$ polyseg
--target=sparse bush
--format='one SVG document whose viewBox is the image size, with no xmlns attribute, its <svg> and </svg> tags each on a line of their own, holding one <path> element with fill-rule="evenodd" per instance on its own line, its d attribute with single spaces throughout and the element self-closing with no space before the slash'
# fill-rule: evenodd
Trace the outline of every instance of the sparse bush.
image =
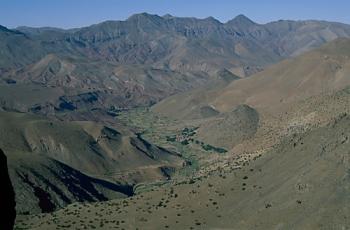
<svg viewBox="0 0 350 230">
<path fill-rule="evenodd" d="M 188 140 L 185 140 L 181 141 L 181 144 L 184 145 L 188 145 L 189 143 L 189 141 Z"/>
<path fill-rule="evenodd" d="M 169 142 L 175 142 L 176 140 L 176 136 L 166 136 L 166 140 Z"/>
<path fill-rule="evenodd" d="M 202 148 L 206 151 L 214 151 L 218 153 L 226 153 L 227 151 L 228 150 L 219 147 L 215 147 L 211 145 L 207 144 L 203 144 L 202 142 Z"/>
</svg>

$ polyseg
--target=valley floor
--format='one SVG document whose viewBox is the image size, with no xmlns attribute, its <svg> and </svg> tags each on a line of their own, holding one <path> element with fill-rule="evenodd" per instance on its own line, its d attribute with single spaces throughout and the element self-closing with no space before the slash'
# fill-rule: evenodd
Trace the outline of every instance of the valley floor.
<svg viewBox="0 0 350 230">
<path fill-rule="evenodd" d="M 325 126 L 302 134 L 297 134 L 285 139 L 276 147 L 261 157 L 253 160 L 238 170 L 231 166 L 224 170 L 178 184 L 169 184 L 135 196 L 127 199 L 88 204 L 74 204 L 51 214 L 46 214 L 31 216 L 18 216 L 16 225 L 18 229 L 153 229 L 348 229 L 350 225 L 349 215 L 350 211 L 350 176 L 349 172 L 350 166 L 349 150 L 350 144 L 350 117 L 344 114 Z"/>
</svg>

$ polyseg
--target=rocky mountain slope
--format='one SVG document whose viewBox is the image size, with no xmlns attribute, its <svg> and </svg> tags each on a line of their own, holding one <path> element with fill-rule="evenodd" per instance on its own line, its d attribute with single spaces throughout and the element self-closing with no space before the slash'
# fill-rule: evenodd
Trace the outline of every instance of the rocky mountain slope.
<svg viewBox="0 0 350 230">
<path fill-rule="evenodd" d="M 0 172 L 0 176 L 2 183 L 2 188 L 0 193 L 1 197 L 0 197 L 2 209 L 7 211 L 1 216 L 0 221 L 0 225 L 2 229 L 8 230 L 12 230 L 14 226 L 16 215 L 16 210 L 15 195 L 14 191 L 9 175 L 6 156 L 0 148 L 0 166 L 1 171 Z"/>
<path fill-rule="evenodd" d="M 324 127 L 301 134 L 296 134 L 285 139 L 273 150 L 252 161 L 241 169 L 237 170 L 220 171 L 207 177 L 181 184 L 161 187 L 155 191 L 121 201 L 113 201 L 91 205 L 76 205 L 70 206 L 51 215 L 20 217 L 17 223 L 17 227 L 26 227 L 32 229 L 54 229 L 58 227 L 73 228 L 80 226 L 103 229 L 117 228 L 132 229 L 136 228 L 148 229 L 262 229 L 286 228 L 309 229 L 343 229 L 350 225 L 348 214 L 350 210 L 349 199 L 349 150 L 350 121 L 349 117 L 343 114 Z M 96 214 L 99 218 L 93 219 Z"/>
<path fill-rule="evenodd" d="M 240 143 L 246 139 L 248 139 L 255 134 L 258 128 L 259 124 L 259 116 L 258 112 L 254 109 L 246 105 L 239 105 L 233 109 L 233 110 L 223 114 L 218 115 L 217 117 L 209 122 L 203 123 L 198 130 L 197 134 L 200 140 L 212 145 L 217 146 L 221 146 L 226 148 L 230 148 Z"/>
<path fill-rule="evenodd" d="M 237 102 L 244 102 L 254 107 L 267 108 L 286 106 L 292 102 L 304 99 L 311 96 L 327 93 L 341 89 L 349 85 L 350 83 L 349 75 L 350 71 L 349 59 L 350 55 L 350 40 L 346 39 L 340 39 L 327 44 L 319 49 L 310 52 L 293 59 L 284 61 L 267 69 L 263 72 L 257 74 L 252 78 L 243 80 L 232 84 L 223 90 L 220 96 L 212 104 L 219 110 L 224 110 L 229 108 Z M 231 98 L 231 100 L 226 99 Z"/>
<path fill-rule="evenodd" d="M 196 87 L 210 81 L 216 72 L 224 68 L 241 77 L 247 76 L 259 71 L 271 64 L 292 56 L 295 56 L 339 37 L 350 37 L 350 27 L 344 24 L 320 21 L 281 21 L 260 25 L 241 15 L 225 23 L 220 22 L 213 18 L 198 19 L 194 18 L 180 18 L 167 15 L 163 17 L 144 13 L 134 15 L 124 21 L 108 21 L 87 27 L 67 30 L 52 28 L 38 28 L 20 27 L 16 29 L 0 28 L 0 46 L 3 50 L 0 56 L 0 77 L 4 83 L 32 83 L 52 87 L 86 90 L 90 92 L 97 92 L 118 102 L 121 107 L 126 106 L 148 105 L 154 103 L 167 96 Z"/>
<path fill-rule="evenodd" d="M 124 128 L 118 130 L 114 127 L 102 125 L 94 122 L 76 122 L 72 121 L 66 122 L 51 120 L 33 115 L 18 113 L 0 112 L 0 144 L 6 153 L 8 158 L 10 175 L 16 193 L 17 209 L 18 213 L 27 213 L 50 212 L 71 203 L 78 201 L 100 201 L 133 195 L 133 186 L 137 183 L 169 178 L 162 171 L 162 167 L 173 168 L 181 166 L 182 161 L 177 155 L 153 145 Z"/>
<path fill-rule="evenodd" d="M 347 88 L 350 84 L 349 71 L 350 44 L 348 39 L 338 39 L 319 48 L 294 58 L 283 61 L 247 78 L 233 81 L 229 84 L 208 90 L 204 88 L 197 90 L 193 90 L 169 97 L 152 107 L 153 111 L 166 116 L 195 123 L 200 127 L 196 137 L 203 140 L 210 140 L 212 145 L 228 148 L 233 148 L 231 152 L 238 153 L 246 151 L 261 151 L 276 144 L 290 129 L 297 129 L 305 124 L 312 126 L 326 122 L 334 111 L 347 111 L 345 104 Z M 239 136 L 241 132 L 237 132 L 237 124 L 232 127 L 225 117 L 235 108 L 243 103 L 256 110 L 259 117 L 256 133 L 248 136 L 242 143 L 232 141 L 232 137 Z M 217 112 L 210 117 L 203 117 L 197 111 L 201 108 L 209 108 Z M 220 121 L 225 124 L 221 126 Z M 334 93 L 338 91 L 344 93 Z M 208 95 L 207 97 L 201 95 Z"/>
<path fill-rule="evenodd" d="M 198 97 L 196 91 L 176 95 L 168 98 L 154 106 L 153 110 L 164 115 L 182 118 L 192 118 L 190 114 L 196 114 L 197 107 L 204 106 L 210 106 L 217 111 L 226 112 L 238 105 L 244 103 L 256 108 L 269 110 L 271 114 L 273 109 L 281 109 L 281 107 L 287 107 L 290 103 L 305 99 L 311 96 L 329 93 L 344 88 L 350 84 L 350 78 L 348 77 L 350 70 L 349 62 L 350 52 L 350 40 L 346 39 L 338 39 L 315 50 L 306 53 L 300 56 L 283 61 L 264 70 L 248 78 L 238 80 L 232 82 L 228 85 L 217 89 L 212 93 L 213 97 Z M 196 101 L 192 107 L 187 104 L 182 101 L 191 101 Z"/>
</svg>

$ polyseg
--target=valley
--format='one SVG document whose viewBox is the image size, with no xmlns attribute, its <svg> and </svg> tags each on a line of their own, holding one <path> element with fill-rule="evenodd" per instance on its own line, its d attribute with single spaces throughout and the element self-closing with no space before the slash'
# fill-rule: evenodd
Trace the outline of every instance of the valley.
<svg viewBox="0 0 350 230">
<path fill-rule="evenodd" d="M 123 21 L 106 21 L 88 26 L 71 29 L 22 27 L 12 28 L 0 27 L 0 148 L 7 157 L 8 172 L 15 193 L 16 213 L 15 229 L 295 229 L 348 229 L 350 225 L 350 151 L 350 25 L 334 22 L 311 20 L 282 20 L 259 24 L 241 14 L 224 23 L 212 17 L 200 18 L 141 13 L 132 15 Z"/>
<path fill-rule="evenodd" d="M 251 162 L 239 170 L 222 171 L 218 170 L 214 173 L 183 184 L 163 186 L 149 192 L 124 200 L 118 200 L 104 203 L 72 205 L 53 214 L 34 216 L 29 219 L 22 217 L 17 221 L 18 227 L 29 227 L 35 229 L 85 228 L 115 229 L 152 229 L 156 228 L 165 229 L 211 229 L 215 228 L 246 229 L 254 228 L 259 229 L 272 228 L 278 226 L 282 228 L 315 228 L 320 229 L 343 228 L 349 225 L 348 215 L 350 206 L 348 193 L 349 175 L 347 171 L 349 166 L 349 156 L 347 151 L 349 143 L 348 116 L 343 116 L 336 119 L 328 126 L 285 139 L 273 150 L 267 153 L 262 157 Z M 317 145 L 313 144 L 321 139 L 325 141 Z M 102 215 L 94 219 L 93 215 Z"/>
</svg>

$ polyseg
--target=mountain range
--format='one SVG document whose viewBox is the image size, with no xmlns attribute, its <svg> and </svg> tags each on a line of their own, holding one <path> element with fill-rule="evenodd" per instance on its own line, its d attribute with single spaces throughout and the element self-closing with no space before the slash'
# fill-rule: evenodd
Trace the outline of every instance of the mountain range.
<svg viewBox="0 0 350 230">
<path fill-rule="evenodd" d="M 347 225 L 349 175 L 348 150 L 349 141 L 350 25 L 334 22 L 310 20 L 304 21 L 282 20 L 259 25 L 242 14 L 224 23 L 211 17 L 200 19 L 142 13 L 130 16 L 126 21 L 108 21 L 82 28 L 64 29 L 47 27 L 39 28 L 24 27 L 12 28 L 0 27 L 0 147 L 7 156 L 9 174 L 16 196 L 17 228 L 51 229 L 79 227 L 109 229 L 113 227 L 149 229 L 169 228 L 178 229 L 209 229 L 234 227 L 238 229 L 329 228 L 332 224 Z"/>
<path fill-rule="evenodd" d="M 46 27 L 42 28 L 19 27 L 15 29 L 0 27 L 0 47 L 2 51 L 0 59 L 1 81 L 9 83 L 38 84 L 47 87 L 70 89 L 96 93 L 102 97 L 112 98 L 118 107 L 128 107 L 153 104 L 167 96 L 202 85 L 211 80 L 216 73 L 225 69 L 238 76 L 245 77 L 260 71 L 270 65 L 286 58 L 295 56 L 339 37 L 350 37 L 350 26 L 345 24 L 321 21 L 280 21 L 263 24 L 257 24 L 242 14 L 224 24 L 211 17 L 203 19 L 174 17 L 169 15 L 161 16 L 142 13 L 131 16 L 125 21 L 108 21 L 86 27 L 66 30 Z"/>
</svg>

